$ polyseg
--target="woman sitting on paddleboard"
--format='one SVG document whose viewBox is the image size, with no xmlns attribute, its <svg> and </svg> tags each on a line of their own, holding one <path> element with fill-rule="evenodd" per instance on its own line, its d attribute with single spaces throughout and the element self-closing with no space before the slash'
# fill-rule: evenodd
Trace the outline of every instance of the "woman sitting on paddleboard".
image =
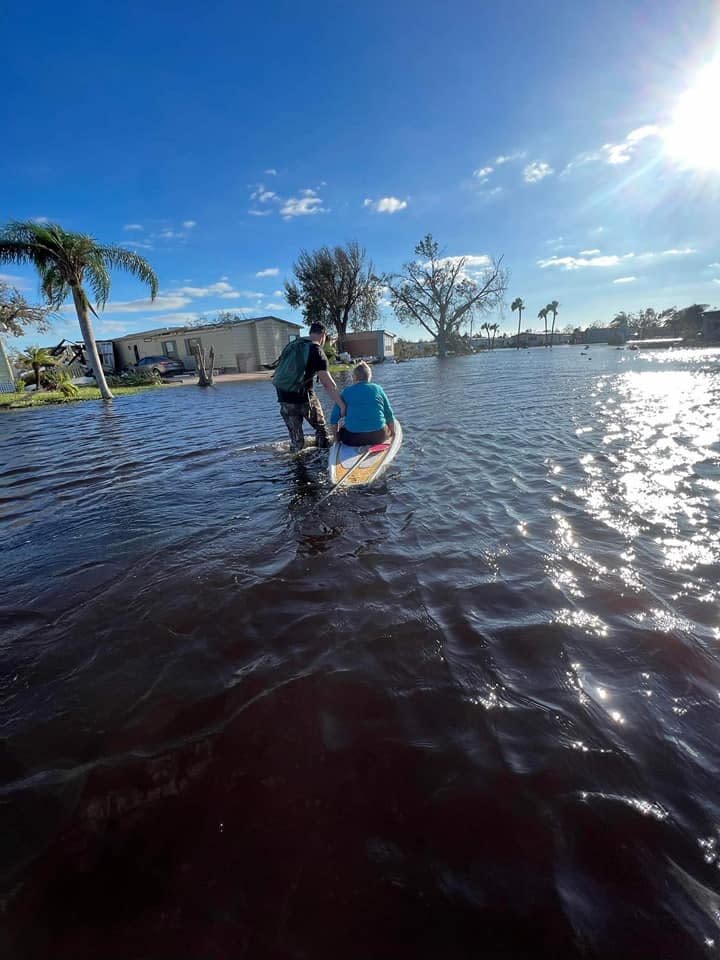
<svg viewBox="0 0 720 960">
<path fill-rule="evenodd" d="M 394 415 L 389 401 L 382 387 L 371 383 L 372 369 L 366 362 L 360 362 L 354 367 L 353 374 L 354 383 L 342 390 L 340 395 L 346 406 L 344 425 L 339 427 L 340 411 L 336 404 L 333 409 L 330 420 L 336 440 L 350 446 L 364 446 L 383 443 L 395 433 Z"/>
</svg>

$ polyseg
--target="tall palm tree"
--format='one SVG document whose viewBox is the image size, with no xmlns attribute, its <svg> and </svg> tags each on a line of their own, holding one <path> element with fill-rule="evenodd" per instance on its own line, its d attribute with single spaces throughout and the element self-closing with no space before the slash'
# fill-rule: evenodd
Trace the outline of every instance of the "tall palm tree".
<svg viewBox="0 0 720 960">
<path fill-rule="evenodd" d="M 491 349 L 490 333 L 492 328 L 490 322 L 486 322 L 481 325 L 481 329 L 485 331 L 486 333 L 488 344 L 488 349 Z"/>
<path fill-rule="evenodd" d="M 550 347 L 552 348 L 553 345 L 554 329 L 559 306 L 559 303 L 556 299 L 546 306 L 546 310 L 553 315 L 552 322 L 550 338 Z"/>
<path fill-rule="evenodd" d="M 58 309 L 71 294 L 73 300 L 88 358 L 103 399 L 112 400 L 99 356 L 89 314 L 97 316 L 96 308 L 102 309 L 108 300 L 110 289 L 110 270 L 116 268 L 127 271 L 149 287 L 151 299 L 155 298 L 158 288 L 158 279 L 145 259 L 132 252 L 116 246 L 100 244 L 90 235 L 68 232 L 57 224 L 13 221 L 0 229 L 0 263 L 29 264 L 35 267 L 40 277 L 42 293 L 51 307 Z M 84 282 L 89 286 L 95 301 L 95 308 L 90 302 L 84 288 Z"/>
<path fill-rule="evenodd" d="M 546 307 L 541 309 L 538 313 L 538 318 L 544 320 L 545 334 L 545 346 L 547 346 L 547 321 L 548 307 Z"/>
<path fill-rule="evenodd" d="M 518 321 L 517 344 L 517 349 L 520 350 L 520 335 L 522 312 L 525 308 L 525 304 L 521 298 L 516 298 L 511 305 L 511 312 L 518 311 Z"/>
<path fill-rule="evenodd" d="M 491 324 L 490 329 L 492 332 L 492 338 L 491 349 L 494 349 L 494 343 L 497 332 L 499 329 L 499 325 L 496 321 L 496 323 Z"/>
<path fill-rule="evenodd" d="M 31 368 L 34 371 L 36 391 L 40 391 L 40 372 L 42 367 L 54 365 L 56 361 L 46 349 L 39 346 L 29 346 L 18 357 L 19 362 L 22 366 Z"/>
</svg>

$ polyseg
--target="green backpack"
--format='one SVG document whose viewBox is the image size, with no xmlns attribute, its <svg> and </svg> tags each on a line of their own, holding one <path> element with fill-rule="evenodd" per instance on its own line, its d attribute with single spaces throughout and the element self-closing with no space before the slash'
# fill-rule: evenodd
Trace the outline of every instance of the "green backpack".
<svg viewBox="0 0 720 960">
<path fill-rule="evenodd" d="M 272 382 L 276 389 L 293 393 L 301 393 L 305 388 L 305 372 L 308 359 L 311 341 L 308 337 L 290 341 L 283 350 L 272 378 Z"/>
</svg>

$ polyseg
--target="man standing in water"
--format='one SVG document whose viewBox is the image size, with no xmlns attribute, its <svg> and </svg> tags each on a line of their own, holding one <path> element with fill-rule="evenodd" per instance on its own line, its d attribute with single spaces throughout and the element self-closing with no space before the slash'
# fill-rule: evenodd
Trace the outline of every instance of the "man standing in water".
<svg viewBox="0 0 720 960">
<path fill-rule="evenodd" d="M 333 401 L 340 406 L 343 413 L 345 407 L 333 379 L 328 370 L 328 360 L 322 348 L 326 340 L 326 329 L 322 323 L 315 322 L 310 325 L 309 336 L 292 341 L 286 346 L 278 361 L 273 379 L 282 416 L 289 432 L 291 452 L 297 452 L 304 447 L 303 421 L 307 420 L 316 433 L 317 448 L 328 448 L 332 442 L 321 405 L 313 390 L 313 381 L 316 376 L 323 385 Z"/>
</svg>

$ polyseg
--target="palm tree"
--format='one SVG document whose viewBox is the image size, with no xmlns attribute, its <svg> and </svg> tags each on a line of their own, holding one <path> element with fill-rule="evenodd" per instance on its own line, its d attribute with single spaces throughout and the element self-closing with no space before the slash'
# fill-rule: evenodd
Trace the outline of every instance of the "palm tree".
<svg viewBox="0 0 720 960">
<path fill-rule="evenodd" d="M 34 371 L 36 391 L 40 391 L 40 372 L 42 367 L 54 365 L 56 361 L 46 349 L 39 346 L 29 346 L 18 357 L 19 363 L 23 366 L 31 368 Z"/>
<path fill-rule="evenodd" d="M 486 322 L 481 325 L 481 329 L 486 331 L 486 334 L 488 342 L 488 349 L 491 349 L 490 332 L 492 328 L 490 322 Z"/>
<path fill-rule="evenodd" d="M 557 300 L 553 300 L 547 307 L 547 311 L 553 315 L 550 339 L 550 347 L 552 348 L 553 345 L 554 329 L 559 306 L 559 302 Z"/>
<path fill-rule="evenodd" d="M 517 349 L 520 350 L 520 335 L 522 312 L 525 308 L 525 304 L 521 298 L 516 298 L 511 305 L 511 312 L 518 311 L 518 321 L 517 344 Z"/>
<path fill-rule="evenodd" d="M 57 224 L 13 221 L 0 230 L 0 263 L 29 264 L 35 267 L 40 277 L 42 293 L 51 307 L 58 309 L 71 293 L 90 365 L 104 401 L 112 399 L 100 360 L 90 319 L 89 312 L 97 316 L 96 310 L 90 302 L 83 285 L 86 281 L 95 299 L 96 307 L 102 309 L 107 302 L 110 291 L 110 269 L 117 268 L 125 270 L 149 287 L 151 299 L 155 298 L 158 288 L 158 279 L 145 259 L 132 252 L 116 246 L 100 244 L 90 235 L 68 232 Z"/>
<path fill-rule="evenodd" d="M 547 346 L 547 321 L 548 307 L 546 307 L 541 309 L 538 313 L 538 318 L 544 320 L 545 332 L 545 346 Z"/>
<path fill-rule="evenodd" d="M 491 330 L 493 335 L 492 338 L 491 349 L 494 349 L 494 343 L 497 332 L 499 329 L 499 324 L 496 322 L 490 326 L 490 330 Z"/>
</svg>

